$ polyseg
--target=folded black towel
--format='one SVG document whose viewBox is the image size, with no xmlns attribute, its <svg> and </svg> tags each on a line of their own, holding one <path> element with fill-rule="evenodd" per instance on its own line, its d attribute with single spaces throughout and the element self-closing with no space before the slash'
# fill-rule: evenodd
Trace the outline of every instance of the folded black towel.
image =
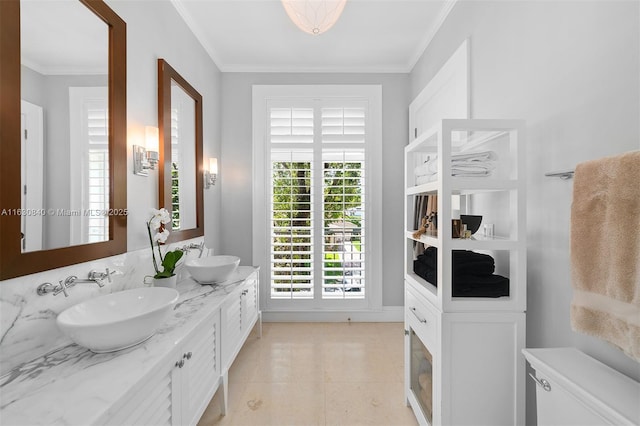
<svg viewBox="0 0 640 426">
<path fill-rule="evenodd" d="M 495 262 L 492 256 L 467 250 L 452 250 L 452 268 L 454 273 L 481 275 L 491 275 L 495 270 Z M 426 249 L 424 253 L 418 256 L 417 260 L 434 269 L 437 269 L 437 248 L 431 246 Z"/>
<path fill-rule="evenodd" d="M 486 297 L 493 298 L 505 296 L 509 296 L 509 279 L 499 275 L 477 276 L 459 276 L 454 276 L 452 295 L 455 297 Z"/>
<path fill-rule="evenodd" d="M 502 276 L 493 274 L 483 275 L 461 274 L 454 271 L 452 278 L 452 297 L 480 297 L 495 298 L 505 296 L 509 296 L 509 279 Z M 430 267 L 420 260 L 414 260 L 414 272 L 419 276 L 437 288 L 437 269 Z"/>
</svg>

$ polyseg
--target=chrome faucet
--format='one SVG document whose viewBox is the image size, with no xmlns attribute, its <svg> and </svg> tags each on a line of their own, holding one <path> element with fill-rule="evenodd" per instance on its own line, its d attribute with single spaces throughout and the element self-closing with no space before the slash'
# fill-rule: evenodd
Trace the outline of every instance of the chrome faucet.
<svg viewBox="0 0 640 426">
<path fill-rule="evenodd" d="M 106 267 L 105 272 L 101 272 L 93 270 L 89 272 L 87 279 L 80 279 L 74 275 L 69 276 L 64 280 L 60 280 L 58 285 L 54 285 L 48 282 L 41 284 L 37 287 L 37 294 L 41 296 L 52 292 L 54 296 L 64 292 L 65 298 L 69 296 L 68 290 L 72 287 L 79 283 L 96 283 L 101 288 L 105 285 L 102 280 L 106 279 L 111 283 L 111 275 L 116 271 L 110 271 Z"/>
<path fill-rule="evenodd" d="M 187 253 L 192 249 L 198 249 L 199 251 L 199 258 L 202 257 L 203 252 L 205 247 L 205 244 L 203 240 L 200 244 L 192 243 L 188 245 L 185 245 L 180 249 L 186 253 Z"/>
</svg>

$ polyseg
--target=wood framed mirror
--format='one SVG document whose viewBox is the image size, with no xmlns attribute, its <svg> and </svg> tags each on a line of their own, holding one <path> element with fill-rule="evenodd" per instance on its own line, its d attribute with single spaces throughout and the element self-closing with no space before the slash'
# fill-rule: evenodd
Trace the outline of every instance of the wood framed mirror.
<svg viewBox="0 0 640 426">
<path fill-rule="evenodd" d="M 171 232 L 168 241 L 173 242 L 204 236 L 203 167 L 203 142 L 202 95 L 163 59 L 158 59 L 158 118 L 160 146 L 159 155 L 159 193 L 160 207 L 166 208 L 171 214 Z"/>
<path fill-rule="evenodd" d="M 7 279 L 124 253 L 127 249 L 126 162 L 126 23 L 101 0 L 80 0 L 76 2 L 60 2 L 1 0 L 0 5 L 0 245 L 0 280 Z M 32 154 L 33 133 L 24 131 L 34 115 L 40 119 L 39 152 Z M 26 114 L 27 96 L 43 98 L 42 105 Z M 33 87 L 25 84 L 36 80 L 39 86 L 46 86 L 42 93 L 34 95 Z M 100 69 L 94 69 L 87 59 L 96 59 Z M 57 40 L 57 45 L 42 47 L 47 43 L 53 38 Z M 75 41 L 85 44 L 81 55 Z M 82 150 L 76 149 L 73 140 L 80 140 Z M 50 133 L 55 127 L 61 127 L 57 135 Z M 97 96 L 90 93 L 94 88 L 101 93 Z M 97 189 L 99 202 L 94 202 Z M 34 219 L 35 227 L 26 219 Z M 67 39 L 55 37 L 67 34 Z"/>
</svg>

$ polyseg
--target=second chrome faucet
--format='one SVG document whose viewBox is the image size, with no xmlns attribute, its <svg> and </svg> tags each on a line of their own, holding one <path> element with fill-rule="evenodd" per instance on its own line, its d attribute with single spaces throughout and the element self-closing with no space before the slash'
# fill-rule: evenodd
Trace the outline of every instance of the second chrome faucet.
<svg viewBox="0 0 640 426">
<path fill-rule="evenodd" d="M 101 272 L 93 270 L 89 272 L 87 279 L 80 279 L 74 275 L 69 276 L 64 280 L 59 281 L 59 285 L 54 285 L 48 282 L 42 284 L 37 287 L 37 294 L 40 295 L 51 293 L 55 296 L 63 292 L 66 298 L 69 295 L 68 290 L 72 287 L 79 283 L 94 283 L 101 287 L 105 285 L 103 282 L 105 279 L 111 282 L 111 275 L 116 271 L 111 271 L 106 267 L 105 272 Z"/>
</svg>

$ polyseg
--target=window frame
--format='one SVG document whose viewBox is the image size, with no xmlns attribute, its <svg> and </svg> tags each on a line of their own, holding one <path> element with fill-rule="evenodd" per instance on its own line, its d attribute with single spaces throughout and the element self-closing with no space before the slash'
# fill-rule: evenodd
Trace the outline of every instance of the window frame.
<svg viewBox="0 0 640 426">
<path fill-rule="evenodd" d="M 382 85 L 254 85 L 252 91 L 253 155 L 253 213 L 252 217 L 253 233 L 253 263 L 264 266 L 260 269 L 261 297 L 261 307 L 265 312 L 318 311 L 328 312 L 363 311 L 382 311 L 382 129 Z M 317 298 L 310 300 L 279 300 L 270 298 L 269 264 L 270 242 L 270 165 L 271 157 L 269 149 L 269 102 L 291 101 L 291 104 L 319 100 L 326 103 L 364 101 L 367 105 L 367 127 L 365 148 L 366 192 L 365 200 L 367 213 L 366 230 L 367 237 L 366 272 L 366 289 L 365 298 L 359 300 L 341 299 L 337 300 Z M 320 234 L 315 238 L 323 238 Z M 323 267 L 317 263 L 316 267 Z"/>
</svg>

